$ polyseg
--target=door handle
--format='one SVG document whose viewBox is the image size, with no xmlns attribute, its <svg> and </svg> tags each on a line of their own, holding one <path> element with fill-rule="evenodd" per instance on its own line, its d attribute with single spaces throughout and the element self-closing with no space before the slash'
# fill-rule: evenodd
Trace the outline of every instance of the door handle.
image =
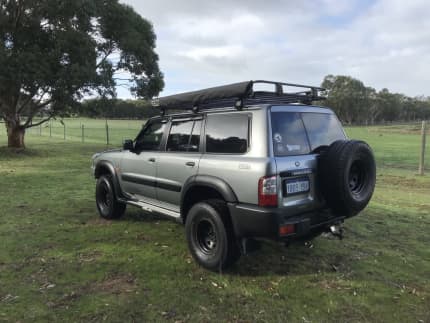
<svg viewBox="0 0 430 323">
<path fill-rule="evenodd" d="M 191 167 L 195 166 L 195 162 L 189 161 L 191 162 L 186 162 L 185 165 L 187 166 L 191 166 Z"/>
<path fill-rule="evenodd" d="M 148 161 L 151 162 L 155 162 L 156 160 L 156 159 L 152 157 L 153 158 L 149 158 Z"/>
</svg>

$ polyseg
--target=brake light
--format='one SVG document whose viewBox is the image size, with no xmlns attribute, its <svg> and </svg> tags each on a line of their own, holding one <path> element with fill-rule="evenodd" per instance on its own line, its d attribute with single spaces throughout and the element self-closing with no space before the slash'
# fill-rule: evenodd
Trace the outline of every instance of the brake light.
<svg viewBox="0 0 430 323">
<path fill-rule="evenodd" d="M 266 176 L 268 177 L 263 177 L 259 179 L 258 188 L 258 196 L 259 206 L 277 206 L 277 199 L 278 201 L 277 192 L 277 180 L 276 176 Z"/>
</svg>

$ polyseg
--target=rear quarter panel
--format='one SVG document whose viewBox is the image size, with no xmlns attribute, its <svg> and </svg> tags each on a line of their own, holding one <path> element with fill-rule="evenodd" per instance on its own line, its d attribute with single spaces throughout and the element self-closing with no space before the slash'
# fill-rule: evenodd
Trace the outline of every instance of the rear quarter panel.
<svg viewBox="0 0 430 323">
<path fill-rule="evenodd" d="M 258 184 L 259 178 L 268 174 L 273 174 L 277 171 L 274 159 L 269 157 L 267 112 L 265 108 L 239 112 L 234 111 L 229 113 L 249 113 L 251 116 L 251 125 L 248 151 L 243 154 L 216 154 L 204 153 L 200 161 L 198 174 L 215 176 L 227 182 L 231 187 L 235 193 L 239 202 L 243 203 L 258 204 Z"/>
</svg>

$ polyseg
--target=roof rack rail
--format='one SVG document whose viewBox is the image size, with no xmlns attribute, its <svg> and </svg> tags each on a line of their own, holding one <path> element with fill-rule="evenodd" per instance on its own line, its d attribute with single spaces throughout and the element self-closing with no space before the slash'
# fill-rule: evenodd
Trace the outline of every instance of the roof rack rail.
<svg viewBox="0 0 430 323">
<path fill-rule="evenodd" d="M 221 86 L 163 97 L 152 100 L 152 105 L 160 108 L 163 112 L 168 109 L 183 110 L 192 110 L 196 113 L 198 110 L 225 107 L 234 107 L 241 109 L 246 106 L 256 104 L 286 104 L 297 103 L 310 104 L 314 101 L 323 100 L 327 98 L 320 93 L 326 89 L 319 87 L 288 83 L 259 80 L 248 81 Z M 261 90 L 256 89 L 255 84 L 262 84 L 266 88 L 271 85 L 273 86 L 273 91 L 268 91 L 267 89 Z M 286 92 L 283 87 L 293 87 L 302 90 L 297 92 Z"/>
</svg>

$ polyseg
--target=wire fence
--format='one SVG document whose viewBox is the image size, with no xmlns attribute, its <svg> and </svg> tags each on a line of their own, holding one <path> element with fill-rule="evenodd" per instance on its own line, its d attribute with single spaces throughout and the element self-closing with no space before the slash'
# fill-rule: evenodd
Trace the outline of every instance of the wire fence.
<svg viewBox="0 0 430 323">
<path fill-rule="evenodd" d="M 421 123 L 409 123 L 411 124 L 382 125 L 376 126 L 346 127 L 346 132 L 351 139 L 358 139 L 363 140 L 369 143 L 373 150 L 379 167 L 383 166 L 413 169 L 418 169 L 422 149 L 421 130 Z M 27 129 L 26 134 L 26 139 L 48 138 L 73 142 L 100 144 L 117 147 L 120 147 L 125 139 L 133 139 L 137 136 L 146 120 L 120 120 L 74 119 L 70 118 L 61 121 L 53 120 L 40 126 Z M 0 123 L 0 133 L 1 145 L 6 141 L 6 130 L 3 123 Z M 430 166 L 429 149 L 426 149 L 426 157 L 423 167 L 428 170 Z M 428 125 L 426 133 L 430 134 L 430 128 Z"/>
<path fill-rule="evenodd" d="M 116 146 L 120 146 L 125 139 L 134 139 L 142 127 L 145 122 L 141 120 L 108 120 L 86 119 L 69 119 L 67 120 L 53 120 L 38 126 L 26 129 L 26 138 L 34 138 L 41 137 L 58 139 L 66 141 L 103 144 Z M 6 136 L 6 130 L 4 124 L 0 124 L 0 136 Z"/>
</svg>

